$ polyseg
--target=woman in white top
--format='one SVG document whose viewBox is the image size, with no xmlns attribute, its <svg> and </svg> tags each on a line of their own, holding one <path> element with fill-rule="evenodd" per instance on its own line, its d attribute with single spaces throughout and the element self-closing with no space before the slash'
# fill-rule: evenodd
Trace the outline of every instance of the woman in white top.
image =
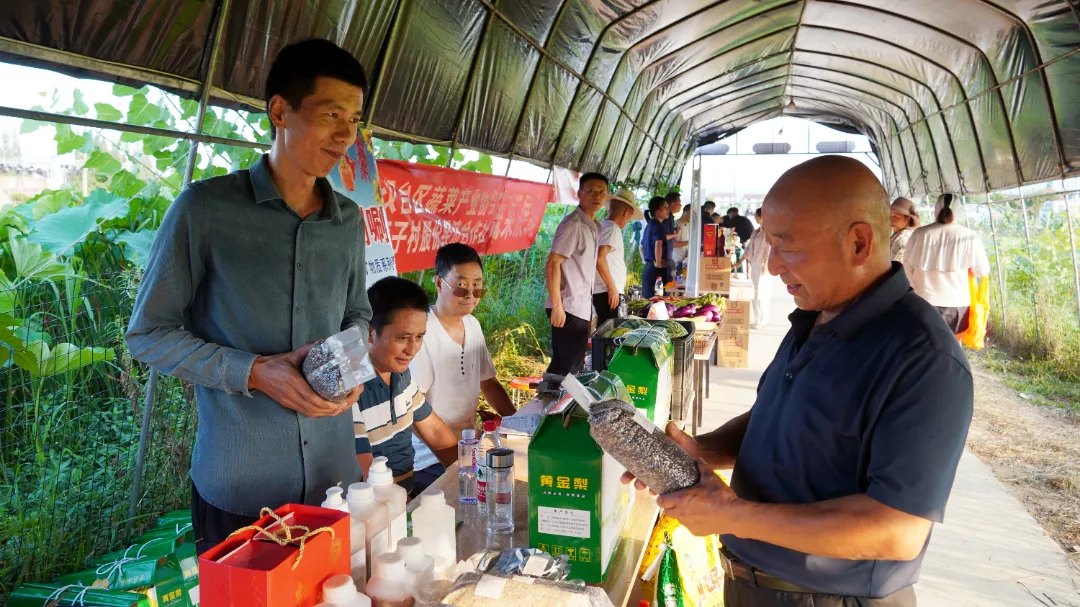
<svg viewBox="0 0 1080 607">
<path fill-rule="evenodd" d="M 949 326 L 958 334 L 967 329 L 970 304 L 969 273 L 979 278 L 988 276 L 990 268 L 988 259 L 980 236 L 975 232 L 956 223 L 952 206 L 957 198 L 951 194 L 944 194 L 939 197 L 935 210 L 936 222 L 915 230 L 908 241 L 903 260 L 903 264 L 911 284 L 916 293 L 938 309 Z"/>
<path fill-rule="evenodd" d="M 610 318 L 617 318 L 621 295 L 625 292 L 627 272 L 622 231 L 630 221 L 644 219 L 643 213 L 636 205 L 633 193 L 624 188 L 615 195 L 610 196 L 605 204 L 607 211 L 607 217 L 601 224 L 601 230 L 597 238 L 597 255 L 596 276 L 593 291 L 593 306 L 596 312 L 598 327 Z"/>
<path fill-rule="evenodd" d="M 907 244 L 914 230 L 920 226 L 920 221 L 914 204 L 910 199 L 899 197 L 892 204 L 890 208 L 890 221 L 892 232 L 890 240 L 890 252 L 893 261 L 902 262 Z"/>
<path fill-rule="evenodd" d="M 769 305 L 771 297 L 772 277 L 767 270 L 767 264 L 771 246 L 766 239 L 766 235 L 760 226 L 761 220 L 761 208 L 755 210 L 755 220 L 759 225 L 752 234 L 746 245 L 746 252 L 735 267 L 737 269 L 745 263 L 750 264 L 750 277 L 753 285 L 754 293 L 752 304 L 752 327 L 760 329 L 766 326 L 769 313 Z"/>
</svg>

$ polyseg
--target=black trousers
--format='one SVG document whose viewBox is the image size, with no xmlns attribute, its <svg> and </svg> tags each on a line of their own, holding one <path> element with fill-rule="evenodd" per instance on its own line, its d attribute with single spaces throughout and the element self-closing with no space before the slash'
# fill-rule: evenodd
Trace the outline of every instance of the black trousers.
<svg viewBox="0 0 1080 607">
<path fill-rule="evenodd" d="M 584 368 L 584 359 L 589 336 L 589 321 L 567 313 L 565 322 L 563 327 L 552 327 L 552 359 L 546 373 L 559 376 L 579 373 Z M 550 320 L 552 310 L 547 308 L 547 314 Z"/>
<path fill-rule="evenodd" d="M 618 318 L 618 308 L 611 308 L 608 299 L 608 292 L 598 293 L 593 295 L 593 303 L 596 313 L 597 321 L 597 329 L 608 320 Z"/>
<path fill-rule="evenodd" d="M 909 586 L 887 597 L 879 599 L 818 594 L 787 592 L 755 587 L 745 580 L 727 578 L 725 582 L 724 593 L 724 607 L 915 607 L 916 599 L 913 586 Z"/>
<path fill-rule="evenodd" d="M 208 503 L 202 497 L 192 482 L 192 504 L 193 532 L 196 539 L 196 552 L 200 555 L 227 539 L 230 534 L 240 528 L 253 524 L 259 518 L 250 516 L 237 514 L 220 509 Z"/>
</svg>

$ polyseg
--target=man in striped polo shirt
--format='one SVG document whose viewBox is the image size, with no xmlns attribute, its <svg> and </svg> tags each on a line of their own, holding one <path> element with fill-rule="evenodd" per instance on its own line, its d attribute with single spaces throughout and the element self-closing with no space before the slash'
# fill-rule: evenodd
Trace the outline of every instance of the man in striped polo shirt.
<svg viewBox="0 0 1080 607">
<path fill-rule="evenodd" d="M 386 277 L 372 285 L 367 291 L 373 314 L 370 323 L 370 357 L 378 376 L 365 383 L 363 392 L 353 409 L 354 431 L 357 457 L 365 477 L 375 456 L 386 456 L 396 483 L 412 493 L 414 449 L 410 436 L 415 435 L 428 446 L 442 464 L 449 467 L 457 458 L 457 439 L 455 434 L 432 409 L 413 381 L 409 368 L 410 363 L 420 349 L 426 331 L 429 300 L 420 285 L 399 277 Z"/>
</svg>

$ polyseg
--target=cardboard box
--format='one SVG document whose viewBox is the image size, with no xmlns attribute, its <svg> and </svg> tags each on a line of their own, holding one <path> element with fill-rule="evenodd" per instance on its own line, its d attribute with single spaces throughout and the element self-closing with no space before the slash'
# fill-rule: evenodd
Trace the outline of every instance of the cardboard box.
<svg viewBox="0 0 1080 607">
<path fill-rule="evenodd" d="M 700 270 L 699 283 L 699 291 L 703 293 L 715 293 L 726 294 L 730 291 L 731 277 L 731 260 L 726 257 L 702 257 Z"/>
<path fill-rule="evenodd" d="M 723 320 L 718 331 L 718 335 L 725 337 L 744 336 L 749 335 L 750 328 L 751 304 L 749 301 L 744 301 L 734 300 L 730 298 L 726 300 L 726 308 L 724 313 Z"/>
<path fill-rule="evenodd" d="M 620 481 L 624 468 L 610 456 L 604 453 L 591 437 L 587 413 L 571 399 L 567 400 L 543 418 L 530 443 L 528 451 L 529 531 L 530 546 L 557 556 L 566 554 L 572 566 L 573 577 L 592 583 L 603 582 L 630 512 L 635 493 Z M 625 396 L 625 389 L 619 381 L 618 386 Z"/>
<path fill-rule="evenodd" d="M 717 238 L 718 234 L 718 224 L 706 224 L 702 227 L 704 228 L 703 237 L 703 256 L 707 258 L 710 257 L 715 257 L 718 253 L 718 242 Z"/>
<path fill-rule="evenodd" d="M 734 336 L 721 336 L 718 341 L 717 346 L 717 358 L 718 366 L 729 368 L 748 368 L 749 335 L 736 335 Z"/>
<path fill-rule="evenodd" d="M 320 602 L 322 584 L 330 577 L 350 574 L 350 517 L 346 512 L 302 505 L 288 504 L 274 511 L 292 530 L 293 537 L 302 536 L 305 532 L 294 527 L 303 526 L 313 531 L 325 527 L 329 529 L 306 539 L 302 559 L 297 543 L 282 546 L 251 529 L 237 533 L 199 557 L 200 592 L 207 597 L 200 602 L 206 607 L 224 607 L 240 605 L 256 607 L 313 607 Z M 266 515 L 253 524 L 272 532 L 281 527 L 272 516 Z"/>
<path fill-rule="evenodd" d="M 618 376 L 625 386 L 632 405 L 643 412 L 654 423 L 661 428 L 665 426 L 671 413 L 672 371 L 673 345 L 662 327 L 643 327 L 626 334 L 608 365 L 608 371 Z"/>
</svg>

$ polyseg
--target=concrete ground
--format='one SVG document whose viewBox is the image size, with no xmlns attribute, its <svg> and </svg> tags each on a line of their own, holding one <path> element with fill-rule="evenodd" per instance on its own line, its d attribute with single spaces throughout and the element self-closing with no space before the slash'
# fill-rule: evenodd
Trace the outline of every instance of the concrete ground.
<svg viewBox="0 0 1080 607">
<path fill-rule="evenodd" d="M 946 523 L 935 526 L 916 591 L 920 607 L 943 607 L 947 606 L 1010 607 L 1015 606 L 1080 607 L 1080 576 L 1073 572 L 1062 550 L 994 476 L 990 469 L 968 452 L 964 453 L 946 512 Z M 710 430 L 748 409 L 754 402 L 758 378 L 772 359 L 789 326 L 787 315 L 794 307 L 793 300 L 775 280 L 768 326 L 751 332 L 748 370 L 711 368 L 710 396 L 704 400 L 702 432 Z"/>
</svg>

